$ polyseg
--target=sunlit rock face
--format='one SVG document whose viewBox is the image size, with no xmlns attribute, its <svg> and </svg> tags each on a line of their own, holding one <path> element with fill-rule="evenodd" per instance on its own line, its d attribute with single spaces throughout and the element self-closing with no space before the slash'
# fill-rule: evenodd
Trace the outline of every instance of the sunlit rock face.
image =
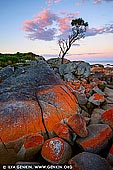
<svg viewBox="0 0 113 170">
<path fill-rule="evenodd" d="M 38 61 L 35 65 L 18 68 L 15 70 L 13 75 L 3 81 L 0 85 L 0 125 L 1 143 L 4 147 L 3 143 L 7 146 L 10 142 L 17 141 L 22 138 L 21 146 L 23 144 L 25 136 L 31 134 L 35 133 L 39 133 L 43 134 L 43 132 L 48 135 L 52 132 L 54 124 L 64 119 L 69 117 L 75 113 L 77 109 L 77 102 L 75 97 L 63 83 L 60 78 L 57 77 L 47 64 L 43 61 Z"/>
</svg>

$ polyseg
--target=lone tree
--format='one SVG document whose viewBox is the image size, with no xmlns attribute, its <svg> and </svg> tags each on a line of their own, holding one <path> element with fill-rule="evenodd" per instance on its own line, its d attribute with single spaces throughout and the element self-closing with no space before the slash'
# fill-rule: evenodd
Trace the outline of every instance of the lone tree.
<svg viewBox="0 0 113 170">
<path fill-rule="evenodd" d="M 86 22 L 81 18 L 76 19 L 72 20 L 71 24 L 72 26 L 72 31 L 71 35 L 69 35 L 68 39 L 64 40 L 66 39 L 60 39 L 58 42 L 60 49 L 59 57 L 61 57 L 62 61 L 61 59 L 61 64 L 63 64 L 64 58 L 64 57 L 67 53 L 71 47 L 72 45 L 75 41 L 85 37 L 86 28 L 88 27 L 88 22 Z"/>
</svg>

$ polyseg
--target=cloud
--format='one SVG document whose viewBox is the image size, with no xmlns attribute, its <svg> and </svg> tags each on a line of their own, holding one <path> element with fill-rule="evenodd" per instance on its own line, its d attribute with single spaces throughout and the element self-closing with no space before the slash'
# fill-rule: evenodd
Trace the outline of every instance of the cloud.
<svg viewBox="0 0 113 170">
<path fill-rule="evenodd" d="M 73 18 L 76 18 L 76 14 L 77 15 L 79 14 L 78 10 L 77 12 L 73 12 L 69 13 L 65 11 L 66 12 L 62 12 L 63 17 L 59 17 L 59 15 L 54 13 L 50 10 L 49 9 L 45 9 L 43 10 L 35 16 L 34 16 L 32 20 L 25 20 L 23 23 L 23 30 L 27 33 L 27 37 L 31 39 L 31 40 L 35 40 L 36 39 L 48 41 L 53 40 L 57 37 L 62 36 L 62 37 L 66 36 L 67 32 L 69 35 L 69 30 L 71 29 L 71 25 L 70 23 Z"/>
<path fill-rule="evenodd" d="M 47 0 L 47 5 L 50 6 L 54 4 L 60 3 L 62 1 L 60 0 Z"/>
<path fill-rule="evenodd" d="M 81 45 L 76 43 L 71 46 L 75 46 L 79 47 Z"/>
<path fill-rule="evenodd" d="M 56 14 L 52 13 L 49 9 L 44 9 L 43 11 L 35 16 L 34 17 L 34 21 L 36 24 L 37 22 L 40 27 L 44 27 L 52 25 L 53 23 L 57 18 Z"/>
<path fill-rule="evenodd" d="M 55 3 L 57 3 L 61 2 L 61 0 L 54 0 Z"/>
<path fill-rule="evenodd" d="M 94 0 L 95 1 L 92 3 L 97 4 L 104 2 L 113 2 L 113 0 Z"/>
<path fill-rule="evenodd" d="M 87 30 L 86 35 L 87 36 L 95 36 L 99 34 L 109 33 L 113 33 L 113 24 L 110 24 L 103 27 L 93 28 Z"/>
<path fill-rule="evenodd" d="M 68 38 L 69 35 L 71 31 L 71 27 L 72 28 L 70 23 L 73 18 L 77 18 L 75 17 L 79 14 L 78 10 L 77 12 L 72 12 L 70 13 L 66 11 L 60 11 L 60 16 L 57 14 L 48 9 L 43 9 L 42 11 L 35 16 L 34 15 L 32 20 L 25 20 L 23 23 L 23 29 L 26 33 L 28 35 L 26 35 L 29 39 L 34 40 L 38 39 L 39 40 L 43 40 L 48 41 L 56 39 L 64 38 L 64 39 Z M 103 27 L 93 28 L 89 28 L 86 32 L 86 36 L 95 36 L 99 34 L 109 33 L 113 33 L 113 22 L 112 24 L 106 25 Z"/>
<path fill-rule="evenodd" d="M 50 10 L 46 9 L 45 8 L 42 12 L 33 17 L 33 20 L 25 20 L 23 23 L 23 30 L 28 33 L 27 36 L 29 38 L 33 40 L 37 39 L 44 40 L 48 41 L 53 40 L 57 30 L 55 29 L 57 28 L 51 27 L 53 24 L 55 20 L 56 22 L 57 18 L 56 14 L 52 13 Z"/>
<path fill-rule="evenodd" d="M 93 4 L 97 5 L 95 4 L 101 4 L 103 2 L 113 2 L 113 0 L 93 0 Z M 86 1 L 90 1 L 88 0 L 79 0 L 76 4 L 78 6 L 80 6 L 83 5 Z"/>
</svg>

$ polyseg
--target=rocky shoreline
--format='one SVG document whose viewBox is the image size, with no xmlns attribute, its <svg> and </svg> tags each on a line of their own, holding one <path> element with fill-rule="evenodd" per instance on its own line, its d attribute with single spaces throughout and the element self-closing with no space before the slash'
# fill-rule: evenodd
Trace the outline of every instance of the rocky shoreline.
<svg viewBox="0 0 113 170">
<path fill-rule="evenodd" d="M 47 164 L 68 164 L 73 166 L 73 169 L 88 170 L 111 170 L 113 165 L 113 67 L 105 67 L 101 65 L 90 65 L 87 62 L 79 61 L 80 62 L 65 60 L 65 64 L 61 65 L 59 59 L 51 59 L 46 61 L 42 58 L 36 60 L 27 62 L 26 66 L 22 65 L 17 65 L 16 67 L 10 66 L 5 67 L 0 70 L 0 103 L 1 125 L 0 162 L 2 164 Z"/>
</svg>

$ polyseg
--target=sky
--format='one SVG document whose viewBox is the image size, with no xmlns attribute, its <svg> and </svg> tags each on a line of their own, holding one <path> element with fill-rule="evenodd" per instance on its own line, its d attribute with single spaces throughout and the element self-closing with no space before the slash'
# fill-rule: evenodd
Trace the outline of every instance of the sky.
<svg viewBox="0 0 113 170">
<path fill-rule="evenodd" d="M 68 59 L 73 60 L 96 61 L 108 61 L 113 62 L 113 13 L 112 15 L 113 7 L 113 0 L 0 0 L 0 53 L 32 52 L 36 54 L 44 56 L 46 60 L 50 58 L 58 57 L 60 50 L 58 43 L 58 40 L 62 38 L 67 39 L 70 34 L 72 29 L 71 24 L 72 19 L 83 18 L 86 23 L 87 21 L 89 25 L 86 32 L 85 38 L 79 40 L 75 42 L 65 57 Z"/>
</svg>

